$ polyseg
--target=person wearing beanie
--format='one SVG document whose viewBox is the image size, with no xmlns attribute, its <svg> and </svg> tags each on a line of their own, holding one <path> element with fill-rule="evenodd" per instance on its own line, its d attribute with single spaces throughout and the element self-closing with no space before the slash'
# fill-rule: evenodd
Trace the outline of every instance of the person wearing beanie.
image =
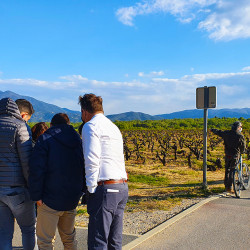
<svg viewBox="0 0 250 250">
<path fill-rule="evenodd" d="M 26 250 L 37 249 L 35 233 L 35 225 L 36 221 L 35 214 L 35 204 L 31 199 L 29 193 L 28 181 L 29 171 L 29 161 L 32 150 L 32 141 L 30 128 L 27 123 L 33 114 L 34 110 L 32 104 L 28 101 L 24 99 L 18 99 L 15 101 L 10 98 L 4 98 L 0 100 L 0 184 L 0 249 L 12 249 L 12 241 L 13 239 L 15 220 L 20 228 L 22 236 L 22 249 Z"/>
<path fill-rule="evenodd" d="M 236 165 L 239 160 L 241 154 L 245 151 L 246 145 L 244 136 L 241 134 L 242 130 L 242 123 L 239 121 L 237 121 L 232 124 L 231 129 L 232 130 L 226 130 L 224 131 L 216 129 L 211 129 L 211 132 L 223 138 L 225 147 L 225 177 L 224 182 L 225 188 L 228 193 L 233 193 L 232 190 L 233 176 L 234 170 Z"/>
</svg>

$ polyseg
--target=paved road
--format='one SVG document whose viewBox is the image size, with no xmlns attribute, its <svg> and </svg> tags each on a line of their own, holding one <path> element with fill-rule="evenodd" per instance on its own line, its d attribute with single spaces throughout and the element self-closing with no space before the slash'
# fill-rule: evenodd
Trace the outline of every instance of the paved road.
<svg viewBox="0 0 250 250">
<path fill-rule="evenodd" d="M 194 211 L 188 214 L 183 218 L 177 221 L 160 232 L 154 235 L 138 245 L 128 249 L 133 249 L 140 250 L 138 249 L 148 250 L 153 249 L 184 250 L 209 249 L 213 250 L 222 249 L 228 250 L 233 249 L 237 249 L 246 250 L 250 249 L 250 190 L 242 191 L 242 197 L 238 199 L 234 197 L 223 197 L 210 201 Z"/>
<path fill-rule="evenodd" d="M 173 222 L 167 221 L 168 225 L 164 226 L 165 223 L 159 226 L 159 230 L 155 229 L 153 235 L 151 232 L 139 237 L 132 235 L 124 235 L 124 242 L 123 240 L 124 249 L 149 250 L 158 250 L 163 249 L 172 250 L 194 250 L 198 249 L 215 250 L 213 249 L 226 250 L 237 249 L 246 250 L 250 249 L 250 189 L 242 192 L 242 196 L 239 200 L 233 196 L 231 197 L 221 197 L 217 199 L 214 199 L 203 205 L 195 209 L 189 208 L 190 212 L 186 211 L 172 218 Z M 87 249 L 86 242 L 87 230 L 82 228 L 77 228 L 78 249 L 83 250 Z M 14 249 L 21 249 L 20 231 L 19 231 L 17 226 L 14 237 Z M 57 237 L 55 250 L 61 250 L 63 248 L 58 235 Z M 138 243 L 143 238 L 144 242 Z M 180 219 L 174 219 L 179 216 Z"/>
<path fill-rule="evenodd" d="M 76 235 L 78 243 L 78 249 L 81 250 L 87 250 L 87 229 L 85 228 L 77 228 L 76 231 Z M 13 249 L 18 250 L 22 250 L 21 233 L 19 228 L 17 224 L 15 226 L 15 232 L 13 240 Z M 123 245 L 125 245 L 137 238 L 137 236 L 133 235 L 128 235 L 124 234 L 123 237 Z M 57 232 L 56 240 L 55 245 L 55 250 L 63 250 L 63 246 L 60 240 L 60 237 Z"/>
</svg>

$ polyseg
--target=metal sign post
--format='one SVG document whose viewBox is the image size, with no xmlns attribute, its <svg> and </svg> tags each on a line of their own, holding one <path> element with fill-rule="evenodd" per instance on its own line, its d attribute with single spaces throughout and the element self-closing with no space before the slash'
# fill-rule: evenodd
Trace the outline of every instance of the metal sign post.
<svg viewBox="0 0 250 250">
<path fill-rule="evenodd" d="M 202 88 L 197 88 L 196 91 L 196 105 L 197 109 L 204 109 L 204 116 L 203 135 L 203 187 L 206 188 L 207 186 L 207 128 L 208 112 L 208 108 L 215 108 L 216 106 L 216 87 L 209 87 L 205 86 Z"/>
<path fill-rule="evenodd" d="M 204 132 L 203 139 L 203 187 L 207 187 L 207 125 L 208 113 L 208 109 L 204 109 L 204 129 L 203 134 Z"/>
<path fill-rule="evenodd" d="M 204 117 L 203 134 L 203 187 L 206 188 L 207 188 L 207 128 L 208 110 L 208 98 L 209 92 L 207 87 L 205 85 L 204 90 Z"/>
</svg>

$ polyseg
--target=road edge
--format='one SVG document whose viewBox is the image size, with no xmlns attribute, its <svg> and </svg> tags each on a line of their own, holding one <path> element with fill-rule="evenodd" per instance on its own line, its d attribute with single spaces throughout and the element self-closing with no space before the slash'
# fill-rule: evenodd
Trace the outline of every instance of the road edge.
<svg viewBox="0 0 250 250">
<path fill-rule="evenodd" d="M 126 245 L 121 248 L 124 250 L 129 250 L 134 248 L 146 240 L 150 238 L 156 234 L 162 231 L 174 223 L 178 221 L 187 215 L 191 213 L 205 204 L 213 200 L 217 199 L 221 197 L 221 195 L 216 195 L 211 197 L 210 197 L 196 204 L 185 210 L 184 210 L 175 216 L 169 219 L 158 226 L 154 228 L 148 232 L 142 235 L 136 239 L 132 241 Z"/>
</svg>

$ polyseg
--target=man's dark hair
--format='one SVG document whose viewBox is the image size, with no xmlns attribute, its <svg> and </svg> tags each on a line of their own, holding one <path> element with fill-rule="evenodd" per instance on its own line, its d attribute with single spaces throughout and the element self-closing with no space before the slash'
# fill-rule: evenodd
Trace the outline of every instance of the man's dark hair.
<svg viewBox="0 0 250 250">
<path fill-rule="evenodd" d="M 99 96 L 94 95 L 96 94 L 86 94 L 83 96 L 79 96 L 79 104 L 80 104 L 82 109 L 87 111 L 92 114 L 99 111 L 103 112 L 102 98 Z"/>
<path fill-rule="evenodd" d="M 17 105 L 20 112 L 20 113 L 22 112 L 26 112 L 30 115 L 34 114 L 35 111 L 34 110 L 32 105 L 28 100 L 24 99 L 18 99 L 15 101 Z"/>
<path fill-rule="evenodd" d="M 243 124 L 239 121 L 237 121 L 233 123 L 231 128 L 234 132 L 235 131 Z"/>
<path fill-rule="evenodd" d="M 68 125 L 70 124 L 70 120 L 67 114 L 63 113 L 59 113 L 55 114 L 52 118 L 51 123 L 52 126 L 54 126 L 62 124 L 68 124 Z"/>
</svg>

